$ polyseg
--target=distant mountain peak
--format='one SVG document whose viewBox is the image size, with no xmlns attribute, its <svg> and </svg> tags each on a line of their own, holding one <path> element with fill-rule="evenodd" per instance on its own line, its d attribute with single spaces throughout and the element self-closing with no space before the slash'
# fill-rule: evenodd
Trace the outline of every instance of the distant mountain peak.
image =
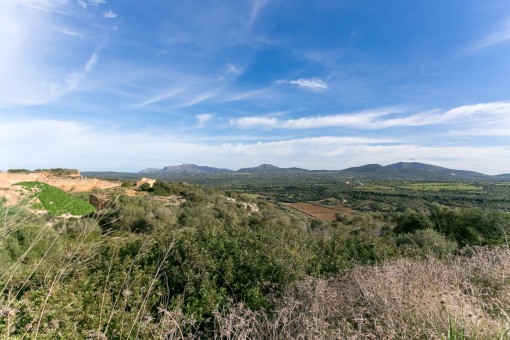
<svg viewBox="0 0 510 340">
<path fill-rule="evenodd" d="M 237 171 L 238 173 L 242 173 L 265 174 L 294 174 L 308 172 L 311 170 L 293 167 L 289 168 L 281 168 L 271 164 L 262 164 L 256 167 L 246 168 L 242 168 Z"/>
<path fill-rule="evenodd" d="M 264 169 L 280 169 L 280 168 L 274 165 L 265 163 L 266 164 L 262 164 L 257 167 L 257 168 Z"/>
<path fill-rule="evenodd" d="M 206 166 L 202 166 L 190 163 L 184 163 L 180 165 L 167 166 L 161 169 L 151 168 L 140 171 L 140 173 L 166 174 L 171 174 L 169 173 L 178 174 L 198 174 L 223 173 L 232 172 L 232 170 L 226 169 L 222 169 Z"/>
</svg>

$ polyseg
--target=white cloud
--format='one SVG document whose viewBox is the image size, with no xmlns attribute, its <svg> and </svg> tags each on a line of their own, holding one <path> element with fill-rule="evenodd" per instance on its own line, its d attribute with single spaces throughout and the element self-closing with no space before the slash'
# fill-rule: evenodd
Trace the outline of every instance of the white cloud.
<svg viewBox="0 0 510 340">
<path fill-rule="evenodd" d="M 106 0 L 89 0 L 90 5 L 95 6 L 93 7 L 98 7 L 98 6 L 106 3 Z"/>
<path fill-rule="evenodd" d="M 312 116 L 286 120 L 269 117 L 260 117 L 256 116 L 231 119 L 229 125 L 247 128 L 256 127 L 290 129 L 305 129 L 335 127 L 353 127 L 363 129 L 380 129 L 394 127 L 430 126 L 444 124 L 461 124 L 466 126 L 475 125 L 479 129 L 482 125 L 486 128 L 492 128 L 506 126 L 510 127 L 510 102 L 492 102 L 461 106 L 445 111 L 435 110 L 408 115 L 403 115 L 403 108 L 390 108 L 371 111 L 330 115 Z"/>
<path fill-rule="evenodd" d="M 262 127 L 272 128 L 276 128 L 282 125 L 281 121 L 276 118 L 268 117 L 259 117 L 253 116 L 251 117 L 246 117 L 231 119 L 229 121 L 230 125 L 233 125 L 245 128 Z"/>
<path fill-rule="evenodd" d="M 210 113 L 203 113 L 205 114 L 200 114 L 195 116 L 195 117 L 197 120 L 197 125 L 198 127 L 202 127 L 204 126 L 214 118 L 214 115 Z"/>
<path fill-rule="evenodd" d="M 452 145 L 440 146 L 409 144 L 389 138 L 375 138 L 328 136 L 278 140 L 261 142 L 212 144 L 199 138 L 185 138 L 160 131 L 142 131 L 135 133 L 123 132 L 111 128 L 103 129 L 97 126 L 71 121 L 32 119 L 9 120 L 4 118 L 0 127 L 0 145 L 7 145 L 11 147 L 0 148 L 0 169 L 21 168 L 68 167 L 84 170 L 115 170 L 134 171 L 153 166 L 158 167 L 186 162 L 234 169 L 268 163 L 283 167 L 296 166 L 312 169 L 339 169 L 371 163 L 387 164 L 414 158 L 418 161 L 458 169 L 474 170 L 490 174 L 509 172 L 510 166 L 510 147 L 456 146 Z"/>
<path fill-rule="evenodd" d="M 255 126 L 270 128 L 297 129 L 304 129 L 319 128 L 344 126 L 347 127 L 356 127 L 363 128 L 372 124 L 379 117 L 398 112 L 398 108 L 388 108 L 390 109 L 385 109 L 370 111 L 364 111 L 362 112 L 320 116 L 306 117 L 295 119 L 290 119 L 284 120 L 272 117 L 244 117 L 230 120 L 229 124 L 245 128 L 257 127 Z"/>
<path fill-rule="evenodd" d="M 110 19 L 118 17 L 117 16 L 117 14 L 111 10 L 110 10 L 103 12 L 103 17 L 106 19 Z"/>
<path fill-rule="evenodd" d="M 77 4 L 84 9 L 85 9 L 89 6 L 88 5 L 85 1 L 81 0 L 77 0 Z"/>
<path fill-rule="evenodd" d="M 444 115 L 445 119 L 454 119 L 468 117 L 473 116 L 478 117 L 486 115 L 495 116 L 501 116 L 505 117 L 510 115 L 510 102 L 502 101 L 500 102 L 496 102 L 482 103 L 471 105 L 466 105 L 454 108 L 446 111 Z"/>
<path fill-rule="evenodd" d="M 295 85 L 297 85 L 301 87 L 316 90 L 326 90 L 329 88 L 326 82 L 318 78 L 314 78 L 306 79 L 304 78 L 300 78 L 296 80 L 290 80 L 289 83 Z"/>
<path fill-rule="evenodd" d="M 402 126 L 408 126 L 445 125 L 449 124 L 462 125 L 465 129 L 469 129 L 472 125 L 478 128 L 487 128 L 493 126 L 510 126 L 510 102 L 493 102 L 489 103 L 482 103 L 471 105 L 460 106 L 446 111 L 435 110 L 430 112 L 420 113 L 401 118 L 383 120 L 375 122 L 375 126 L 381 127 Z"/>
</svg>

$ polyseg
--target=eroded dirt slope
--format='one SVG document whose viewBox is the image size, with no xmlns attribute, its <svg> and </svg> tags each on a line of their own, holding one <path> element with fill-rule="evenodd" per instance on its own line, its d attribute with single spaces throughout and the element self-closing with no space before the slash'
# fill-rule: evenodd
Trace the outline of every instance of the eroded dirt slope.
<svg viewBox="0 0 510 340">
<path fill-rule="evenodd" d="M 92 178 L 87 178 L 80 176 L 53 176 L 46 172 L 18 173 L 10 173 L 0 172 L 0 189 L 4 188 L 5 189 L 16 183 L 26 181 L 34 181 L 43 182 L 69 192 L 80 192 L 91 191 L 97 189 L 101 190 L 118 187 L 122 184 L 118 181 L 109 181 Z"/>
</svg>

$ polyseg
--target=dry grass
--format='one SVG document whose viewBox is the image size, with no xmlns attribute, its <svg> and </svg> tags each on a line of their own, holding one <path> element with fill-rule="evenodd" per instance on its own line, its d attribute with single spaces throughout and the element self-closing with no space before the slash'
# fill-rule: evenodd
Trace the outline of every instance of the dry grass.
<svg viewBox="0 0 510 340">
<path fill-rule="evenodd" d="M 217 315 L 217 337 L 227 339 L 255 339 L 259 338 L 278 339 L 331 339 L 335 338 L 356 339 L 437 339 L 456 338 L 491 339 L 502 338 L 509 327 L 510 293 L 510 250 L 506 247 L 493 249 L 476 249 L 469 255 L 460 256 L 449 260 L 439 260 L 432 258 L 425 260 L 402 259 L 371 267 L 357 267 L 341 277 L 326 280 L 309 278 L 290 291 L 280 300 L 272 318 L 237 305 L 224 315 Z"/>
</svg>

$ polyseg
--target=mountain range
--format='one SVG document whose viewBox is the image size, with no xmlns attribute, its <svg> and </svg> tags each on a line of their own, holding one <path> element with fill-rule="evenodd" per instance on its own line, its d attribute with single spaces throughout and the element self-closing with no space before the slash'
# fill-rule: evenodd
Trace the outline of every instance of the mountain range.
<svg viewBox="0 0 510 340">
<path fill-rule="evenodd" d="M 256 167 L 242 168 L 236 171 L 192 164 L 185 164 L 173 166 L 168 166 L 161 169 L 151 168 L 142 170 L 138 173 L 154 176 L 159 176 L 175 174 L 284 174 L 303 174 L 334 173 L 344 177 L 352 177 L 382 179 L 392 179 L 431 180 L 435 179 L 450 180 L 485 180 L 493 178 L 498 178 L 502 180 L 510 179 L 510 174 L 504 174 L 496 176 L 491 176 L 477 172 L 471 171 L 450 169 L 433 165 L 415 162 L 401 162 L 384 166 L 377 164 L 369 164 L 357 167 L 353 167 L 341 170 L 309 170 L 295 167 L 287 168 L 282 168 L 269 164 L 263 164 Z"/>
<path fill-rule="evenodd" d="M 183 163 L 185 164 L 173 166 L 167 166 L 161 169 L 153 168 L 142 169 L 139 173 L 144 174 L 206 174 L 229 173 L 234 171 L 227 169 L 216 168 L 207 166 L 202 166 L 191 164 Z"/>
</svg>

